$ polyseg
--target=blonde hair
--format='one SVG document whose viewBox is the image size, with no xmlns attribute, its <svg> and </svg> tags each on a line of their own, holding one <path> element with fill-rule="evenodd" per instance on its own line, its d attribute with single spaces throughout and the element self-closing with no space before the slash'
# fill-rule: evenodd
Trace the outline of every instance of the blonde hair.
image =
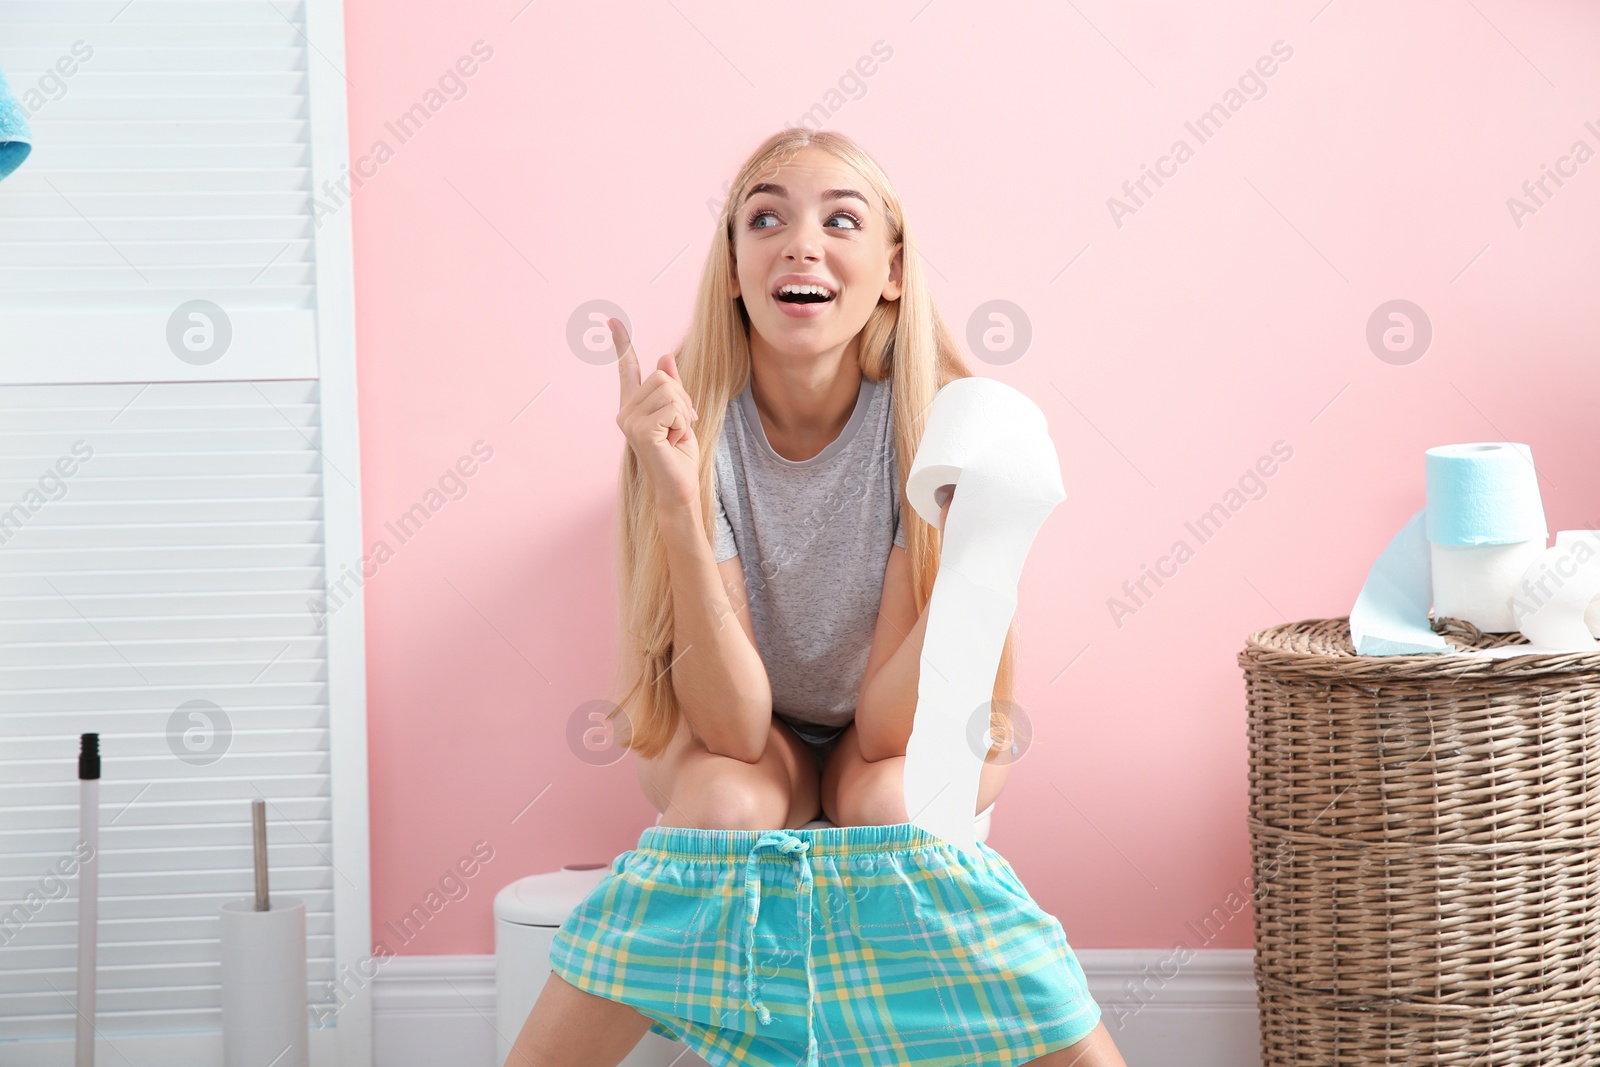
<svg viewBox="0 0 1600 1067">
<path fill-rule="evenodd" d="M 938 390 L 955 378 L 973 376 L 970 368 L 933 304 L 916 246 L 899 201 L 885 173 L 867 153 L 845 134 L 794 126 L 769 137 L 746 161 L 733 180 L 706 258 L 691 323 L 675 356 L 682 383 L 701 416 L 693 429 L 700 443 L 699 479 L 702 519 L 708 538 L 714 538 L 714 457 L 729 402 L 745 389 L 751 370 L 748 315 L 730 290 L 735 269 L 734 228 L 749 187 L 808 146 L 827 151 L 857 171 L 877 195 L 885 211 L 889 247 L 902 243 L 902 293 L 898 300 L 879 300 L 859 334 L 859 358 L 862 375 L 875 381 L 891 379 L 894 443 L 898 460 L 900 501 L 916 606 L 920 615 L 931 595 L 938 569 L 940 534 L 905 502 L 905 480 L 920 441 L 928 408 Z M 619 481 L 621 516 L 619 566 L 621 649 L 642 649 L 642 657 L 619 657 L 619 741 L 643 759 L 661 756 L 679 727 L 681 713 L 669 672 L 673 661 L 674 615 L 667 557 L 648 476 L 625 442 Z M 997 746 L 1008 721 L 1003 708 L 1011 702 L 1014 667 L 1013 633 L 1007 635 L 997 675 L 991 723 Z"/>
</svg>

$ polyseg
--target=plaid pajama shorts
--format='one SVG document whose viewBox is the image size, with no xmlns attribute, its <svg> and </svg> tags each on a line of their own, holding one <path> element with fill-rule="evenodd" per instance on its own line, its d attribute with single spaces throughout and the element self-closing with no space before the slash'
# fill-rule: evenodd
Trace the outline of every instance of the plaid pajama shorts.
<svg viewBox="0 0 1600 1067">
<path fill-rule="evenodd" d="M 741 1064 L 761 1067 L 1014 1066 L 1076 1043 L 1094 1029 L 1102 1015 L 1059 921 L 1038 907 L 1005 859 L 981 841 L 973 853 L 909 823 L 756 832 L 650 826 L 558 929 L 550 955 L 552 972 L 586 992 L 630 1005 L 652 1021 L 650 1031 L 683 1043 L 713 1065 Z"/>
</svg>

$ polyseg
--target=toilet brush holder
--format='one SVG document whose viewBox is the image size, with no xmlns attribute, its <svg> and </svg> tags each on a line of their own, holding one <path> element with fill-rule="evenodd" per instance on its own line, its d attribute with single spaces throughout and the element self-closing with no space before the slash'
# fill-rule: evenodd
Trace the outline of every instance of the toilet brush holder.
<svg viewBox="0 0 1600 1067">
<path fill-rule="evenodd" d="M 306 909 L 303 899 L 274 895 L 270 910 L 256 911 L 256 901 L 248 898 L 221 904 L 221 1001 L 224 1067 L 309 1067 L 309 1043 L 306 942 Z"/>
</svg>

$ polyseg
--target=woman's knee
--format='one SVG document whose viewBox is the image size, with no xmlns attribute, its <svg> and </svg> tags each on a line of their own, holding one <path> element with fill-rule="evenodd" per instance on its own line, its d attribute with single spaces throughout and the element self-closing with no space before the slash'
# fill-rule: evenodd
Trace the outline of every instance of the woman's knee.
<svg viewBox="0 0 1600 1067">
<path fill-rule="evenodd" d="M 775 829 L 782 826 L 789 807 L 786 783 L 776 780 L 769 767 L 708 754 L 684 767 L 672 796 L 672 809 L 686 817 L 699 829 L 753 830 Z"/>
<path fill-rule="evenodd" d="M 844 825 L 888 825 L 907 821 L 903 774 L 904 756 L 861 764 L 840 782 L 838 790 L 839 815 Z"/>
</svg>

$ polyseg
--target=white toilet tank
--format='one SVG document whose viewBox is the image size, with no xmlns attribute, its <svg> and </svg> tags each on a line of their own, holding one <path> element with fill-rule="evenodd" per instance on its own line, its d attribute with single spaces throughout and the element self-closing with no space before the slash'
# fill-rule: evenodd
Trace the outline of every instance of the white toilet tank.
<svg viewBox="0 0 1600 1067">
<path fill-rule="evenodd" d="M 494 901 L 495 932 L 497 1039 L 496 1067 L 502 1067 L 537 998 L 552 975 L 549 956 L 556 929 L 610 870 L 610 864 L 565 865 L 562 870 L 525 877 L 500 889 Z M 647 1032 L 636 1048 L 622 1062 L 620 1067 L 709 1067 L 707 1062 L 678 1042 Z"/>
</svg>

